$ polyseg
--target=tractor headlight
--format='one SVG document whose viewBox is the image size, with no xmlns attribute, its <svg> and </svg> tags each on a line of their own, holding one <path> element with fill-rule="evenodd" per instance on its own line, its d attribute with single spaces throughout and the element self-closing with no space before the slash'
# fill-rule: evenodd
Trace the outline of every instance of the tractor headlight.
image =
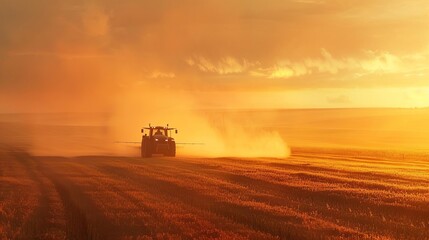
<svg viewBox="0 0 429 240">
<path fill-rule="evenodd" d="M 155 139 L 155 141 L 158 141 L 158 139 Z"/>
<path fill-rule="evenodd" d="M 168 139 L 165 139 L 165 141 L 168 141 Z"/>
</svg>

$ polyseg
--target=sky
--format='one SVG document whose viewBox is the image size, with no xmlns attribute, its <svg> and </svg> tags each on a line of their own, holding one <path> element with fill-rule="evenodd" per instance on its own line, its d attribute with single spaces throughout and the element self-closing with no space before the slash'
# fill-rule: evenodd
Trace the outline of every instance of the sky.
<svg viewBox="0 0 429 240">
<path fill-rule="evenodd" d="M 333 108 L 376 107 L 429 107 L 429 1 L 425 0 L 234 0 L 179 1 L 113 0 L 96 1 L 80 0 L 0 0 L 0 112 L 107 111 L 123 99 L 136 99 L 128 94 L 153 98 L 172 98 L 171 103 L 180 105 L 182 101 L 173 101 L 176 96 L 186 96 L 186 102 L 191 101 L 194 108 Z"/>
</svg>

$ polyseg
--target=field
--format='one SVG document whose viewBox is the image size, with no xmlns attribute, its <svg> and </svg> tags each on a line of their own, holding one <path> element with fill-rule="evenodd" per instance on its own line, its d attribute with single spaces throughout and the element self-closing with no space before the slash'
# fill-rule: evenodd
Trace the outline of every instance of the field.
<svg viewBox="0 0 429 240">
<path fill-rule="evenodd" d="M 142 159 L 138 158 L 98 156 L 67 158 L 63 157 L 36 157 L 21 151 L 2 150 L 0 157 L 0 239 L 145 239 L 150 238 L 175 239 L 179 238 L 186 239 L 198 238 L 271 239 L 427 239 L 429 235 L 429 156 L 371 151 L 356 151 L 301 149 L 294 149 L 290 159 L 187 158 L 183 157 Z"/>
<path fill-rule="evenodd" d="M 243 126 L 266 131 L 276 129 L 291 147 L 291 156 L 287 158 L 219 157 L 200 157 L 183 155 L 184 148 L 179 148 L 177 158 L 155 157 L 148 159 L 122 154 L 109 154 L 105 148 L 109 134 L 109 128 L 93 122 L 78 125 L 73 117 L 68 123 L 63 116 L 49 115 L 52 121 L 31 119 L 28 115 L 0 115 L 0 239 L 239 239 L 429 239 L 429 127 L 426 123 L 429 118 L 429 110 L 358 109 L 354 110 L 314 110 L 210 112 L 209 117 L 239 121 Z M 252 119 L 251 123 L 242 119 Z"/>
</svg>

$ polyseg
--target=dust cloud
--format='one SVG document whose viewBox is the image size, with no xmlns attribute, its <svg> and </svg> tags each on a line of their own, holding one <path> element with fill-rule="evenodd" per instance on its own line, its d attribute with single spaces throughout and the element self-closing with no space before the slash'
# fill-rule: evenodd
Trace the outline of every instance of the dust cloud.
<svg viewBox="0 0 429 240">
<path fill-rule="evenodd" d="M 173 136 L 178 144 L 178 155 L 221 157 L 270 157 L 283 158 L 288 156 L 290 152 L 288 146 L 277 132 L 265 130 L 247 124 L 252 120 L 246 119 L 246 125 L 241 124 L 241 119 L 234 119 L 220 115 L 211 110 L 203 110 L 204 106 L 200 106 L 191 92 L 160 89 L 152 89 L 138 86 L 133 90 L 127 91 L 119 97 L 112 115 L 111 124 L 115 138 L 120 142 L 140 141 L 141 137 L 140 129 L 149 125 L 168 125 L 179 130 L 178 134 Z M 133 144 L 117 144 L 114 149 L 122 154 L 140 154 L 136 149 L 139 144 Z"/>
</svg>

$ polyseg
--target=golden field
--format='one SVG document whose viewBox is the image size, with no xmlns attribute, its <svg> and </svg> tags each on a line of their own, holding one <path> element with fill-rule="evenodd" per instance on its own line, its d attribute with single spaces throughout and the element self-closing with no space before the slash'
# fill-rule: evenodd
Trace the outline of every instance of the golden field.
<svg viewBox="0 0 429 240">
<path fill-rule="evenodd" d="M 30 141 L 25 144 L 26 132 L 50 135 L 43 137 L 58 143 L 60 132 L 66 132 L 60 137 L 69 136 L 64 142 L 71 149 L 81 144 L 89 148 L 106 133 L 103 127 L 50 126 L 22 127 L 26 124 L 3 118 L 3 133 L 9 132 L 8 140 L 4 136 L 0 151 L 0 239 L 233 239 L 429 239 L 429 155 L 425 150 L 425 126 L 417 123 L 425 119 L 428 110 L 354 110 L 292 110 L 280 112 L 223 112 L 221 117 L 229 119 L 250 117 L 257 128 L 278 129 L 282 136 L 291 147 L 291 156 L 287 158 L 202 157 L 181 155 L 178 147 L 178 158 L 169 158 L 157 156 L 147 159 L 131 156 L 117 156 L 106 154 L 84 154 L 80 156 L 42 155 L 25 150 L 38 145 Z M 221 113 L 211 113 L 211 118 Z"/>
<path fill-rule="evenodd" d="M 242 239 L 426 239 L 429 235 L 429 156 L 398 154 L 384 152 L 305 149 L 295 149 L 290 159 L 187 158 L 183 157 L 169 158 L 158 157 L 149 159 L 99 156 L 67 158 L 61 157 L 35 157 L 22 152 L 1 152 L 1 173 L 0 238 L 5 239 L 147 239 L 151 238 L 172 239 L 214 239 L 219 238 Z"/>
</svg>

